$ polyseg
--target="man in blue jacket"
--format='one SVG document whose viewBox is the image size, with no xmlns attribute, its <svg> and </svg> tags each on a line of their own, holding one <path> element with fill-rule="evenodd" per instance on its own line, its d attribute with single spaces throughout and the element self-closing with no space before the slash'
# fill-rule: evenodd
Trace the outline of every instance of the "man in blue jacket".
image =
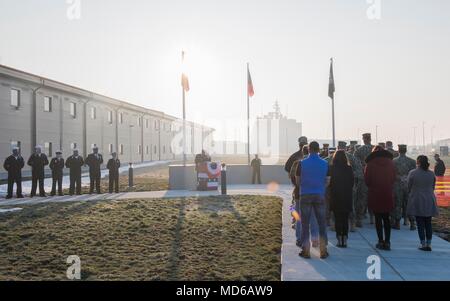
<svg viewBox="0 0 450 301">
<path fill-rule="evenodd" d="M 299 179 L 301 195 L 300 209 L 301 213 L 302 229 L 302 250 L 299 255 L 304 258 L 310 258 L 310 221 L 312 214 L 315 214 L 319 226 L 320 248 L 320 258 L 324 259 L 328 257 L 327 247 L 326 210 L 325 194 L 328 169 L 328 163 L 319 156 L 320 146 L 315 140 L 309 144 L 310 156 L 300 162 L 297 171 L 297 175 Z"/>
</svg>

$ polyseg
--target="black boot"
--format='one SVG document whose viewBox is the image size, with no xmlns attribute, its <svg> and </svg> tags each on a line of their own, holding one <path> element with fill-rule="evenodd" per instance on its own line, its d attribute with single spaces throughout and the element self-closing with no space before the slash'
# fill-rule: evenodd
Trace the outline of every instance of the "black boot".
<svg viewBox="0 0 450 301">
<path fill-rule="evenodd" d="M 347 248 L 347 243 L 348 237 L 347 236 L 343 236 L 342 238 L 342 242 L 343 248 Z"/>
</svg>

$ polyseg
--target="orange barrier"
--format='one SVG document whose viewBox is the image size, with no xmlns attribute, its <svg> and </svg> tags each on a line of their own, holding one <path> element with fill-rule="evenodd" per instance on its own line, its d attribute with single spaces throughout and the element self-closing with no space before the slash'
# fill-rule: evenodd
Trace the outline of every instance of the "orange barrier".
<svg viewBox="0 0 450 301">
<path fill-rule="evenodd" d="M 450 174 L 446 173 L 446 175 L 442 177 L 437 177 L 435 192 L 436 197 L 438 206 L 443 207 L 449 207 L 450 205 Z"/>
</svg>

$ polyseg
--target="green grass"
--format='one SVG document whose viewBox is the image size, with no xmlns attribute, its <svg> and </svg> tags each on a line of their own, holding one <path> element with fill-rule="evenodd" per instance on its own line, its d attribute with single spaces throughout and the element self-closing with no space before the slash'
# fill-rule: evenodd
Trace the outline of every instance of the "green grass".
<svg viewBox="0 0 450 301">
<path fill-rule="evenodd" d="M 280 280 L 281 224 L 282 199 L 273 197 L 251 196 L 234 196 L 230 197 L 215 197 L 168 199 L 85 202 L 58 203 L 27 206 L 19 212 L 0 215 L 0 280 L 66 280 L 66 260 L 69 255 L 78 255 L 81 260 L 82 280 Z"/>
</svg>

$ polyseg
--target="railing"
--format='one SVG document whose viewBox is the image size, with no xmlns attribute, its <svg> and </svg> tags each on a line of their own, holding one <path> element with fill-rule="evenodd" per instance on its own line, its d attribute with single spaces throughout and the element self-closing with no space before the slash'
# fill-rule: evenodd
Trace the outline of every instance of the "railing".
<svg viewBox="0 0 450 301">
<path fill-rule="evenodd" d="M 450 205 L 450 172 L 446 172 L 445 176 L 441 177 L 437 177 L 435 192 L 435 193 L 437 200 L 438 206 L 443 207 L 449 207 Z"/>
</svg>

